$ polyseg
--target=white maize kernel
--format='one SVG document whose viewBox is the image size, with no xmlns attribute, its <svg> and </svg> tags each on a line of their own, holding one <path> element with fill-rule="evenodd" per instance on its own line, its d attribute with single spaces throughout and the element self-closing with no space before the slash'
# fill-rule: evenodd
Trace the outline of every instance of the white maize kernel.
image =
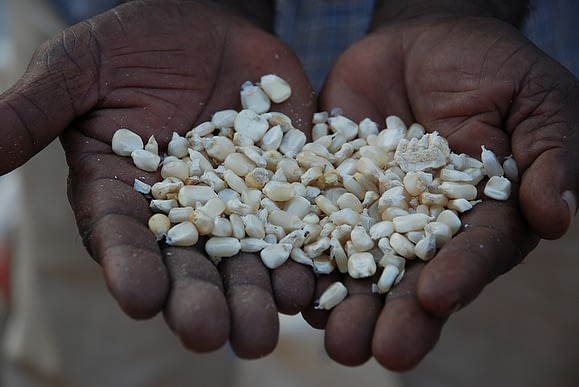
<svg viewBox="0 0 579 387">
<path fill-rule="evenodd" d="M 389 265 L 392 265 L 396 267 L 400 272 L 404 270 L 405 269 L 406 261 L 407 260 L 402 257 L 394 254 L 395 253 L 388 252 L 384 253 L 378 263 L 381 267 L 385 268 Z"/>
<path fill-rule="evenodd" d="M 231 257 L 239 253 L 241 248 L 241 244 L 239 240 L 233 237 L 211 237 L 206 241 L 205 246 L 205 250 L 207 254 L 211 257 Z"/>
<path fill-rule="evenodd" d="M 363 252 L 371 250 L 375 244 L 368 234 L 365 228 L 361 226 L 356 226 L 352 228 L 350 239 L 354 247 L 358 251 Z"/>
<path fill-rule="evenodd" d="M 376 223 L 370 227 L 369 233 L 370 237 L 374 240 L 378 240 L 384 237 L 388 237 L 396 230 L 392 221 L 385 221 L 385 220 Z"/>
<path fill-rule="evenodd" d="M 178 178 L 183 181 L 189 177 L 189 168 L 188 164 L 180 159 L 175 159 L 168 162 L 163 162 L 161 169 L 161 175 L 163 178 L 174 177 Z"/>
<path fill-rule="evenodd" d="M 151 193 L 154 199 L 166 199 L 170 196 L 177 193 L 184 185 L 182 181 L 178 179 L 174 178 L 168 178 L 156 183 L 151 187 Z"/>
<path fill-rule="evenodd" d="M 306 215 L 310 213 L 311 207 L 311 203 L 305 197 L 301 196 L 295 196 L 287 201 L 284 206 L 283 210 L 289 213 L 294 215 L 302 220 L 307 223 L 308 222 L 304 219 Z"/>
<path fill-rule="evenodd" d="M 233 109 L 226 109 L 214 113 L 211 119 L 211 123 L 212 123 L 214 127 L 233 127 L 237 113 L 237 111 Z"/>
<path fill-rule="evenodd" d="M 307 232 L 302 229 L 300 230 L 296 230 L 292 231 L 279 240 L 279 243 L 288 243 L 292 245 L 292 248 L 301 247 L 302 247 L 304 243 L 307 236 Z"/>
<path fill-rule="evenodd" d="M 225 170 L 222 177 L 223 179 L 229 187 L 230 188 L 236 191 L 240 194 L 247 190 L 248 188 L 243 179 L 232 171 L 230 170 Z"/>
<path fill-rule="evenodd" d="M 262 189 L 267 182 L 269 182 L 273 174 L 272 172 L 264 168 L 255 168 L 246 175 L 244 180 L 247 187 L 249 188 Z"/>
<path fill-rule="evenodd" d="M 157 154 L 159 153 L 158 143 L 156 140 L 154 135 L 151 135 L 148 140 L 146 144 L 144 146 L 144 150 L 148 151 L 152 153 Z"/>
<path fill-rule="evenodd" d="M 150 209 L 154 212 L 158 212 L 168 214 L 171 209 L 177 207 L 178 207 L 179 203 L 174 199 L 153 199 L 150 203 Z"/>
<path fill-rule="evenodd" d="M 304 224 L 298 217 L 285 211 L 281 210 L 274 210 L 269 214 L 268 218 L 268 222 L 274 225 L 281 227 L 286 233 L 295 230 L 302 228 Z"/>
<path fill-rule="evenodd" d="M 289 84 L 285 80 L 278 76 L 273 74 L 268 74 L 261 77 L 260 81 L 260 85 L 263 90 L 270 100 L 275 103 L 279 103 L 283 102 L 288 99 L 291 95 L 291 88 Z"/>
<path fill-rule="evenodd" d="M 329 116 L 328 112 L 324 111 L 320 112 L 315 112 L 312 117 L 312 123 L 316 124 L 319 123 L 326 123 L 329 117 Z"/>
<path fill-rule="evenodd" d="M 415 213 L 406 215 L 395 217 L 391 220 L 397 233 L 405 233 L 411 231 L 418 230 L 422 230 L 433 218 L 428 215 L 421 213 Z"/>
<path fill-rule="evenodd" d="M 279 125 L 284 133 L 294 128 L 292 124 L 291 118 L 285 114 L 280 112 L 268 112 L 263 114 L 262 113 L 262 117 L 267 120 L 270 126 L 274 126 Z"/>
<path fill-rule="evenodd" d="M 454 210 L 455 210 L 460 213 L 463 213 L 468 211 L 473 208 L 473 205 L 466 199 L 462 198 L 458 198 L 458 199 L 449 200 L 447 204 L 447 208 Z"/>
<path fill-rule="evenodd" d="M 324 213 L 329 216 L 338 211 L 339 211 L 339 208 L 329 199 L 325 196 L 324 195 L 320 195 L 315 198 L 315 202 L 319 209 Z"/>
<path fill-rule="evenodd" d="M 192 222 L 186 221 L 176 225 L 172 227 L 167 232 L 166 236 L 165 243 L 171 246 L 192 246 L 196 244 L 198 240 L 199 235 L 196 227 Z"/>
<path fill-rule="evenodd" d="M 145 195 L 149 195 L 147 194 L 151 193 L 152 186 L 138 179 L 134 179 L 133 188 L 135 191 Z"/>
<path fill-rule="evenodd" d="M 434 235 L 430 233 L 426 233 L 425 237 L 416 243 L 415 248 L 415 255 L 419 258 L 424 261 L 428 261 L 434 257 L 437 251 L 437 242 Z"/>
<path fill-rule="evenodd" d="M 266 234 L 264 225 L 255 214 L 249 214 L 241 217 L 245 227 L 245 232 L 248 237 L 259 238 L 264 238 Z"/>
<path fill-rule="evenodd" d="M 399 233 L 395 232 L 389 237 L 390 245 L 395 252 L 401 256 L 407 259 L 413 259 L 416 257 L 415 248 L 414 244 L 409 241 L 406 237 Z"/>
<path fill-rule="evenodd" d="M 519 180 L 519 175 L 518 166 L 515 159 L 511 155 L 506 158 L 503 163 L 503 168 L 506 179 L 507 178 L 512 182 L 518 182 Z"/>
<path fill-rule="evenodd" d="M 201 209 L 194 210 L 189 219 L 196 227 L 198 231 L 199 235 L 203 235 L 203 236 L 211 234 L 213 230 L 214 226 L 214 218 L 210 216 Z"/>
<path fill-rule="evenodd" d="M 336 225 L 349 224 L 347 225 L 353 226 L 358 225 L 361 220 L 361 215 L 355 211 L 349 208 L 346 208 L 335 212 L 330 215 L 330 220 Z"/>
<path fill-rule="evenodd" d="M 333 259 L 337 266 L 339 271 L 342 273 L 348 273 L 348 257 L 340 241 L 336 237 L 330 238 L 329 249 L 330 258 Z"/>
<path fill-rule="evenodd" d="M 158 241 L 162 239 L 167 233 L 171 227 L 171 222 L 168 216 L 162 213 L 153 214 L 149 219 L 148 224 L 149 230 L 153 233 Z"/>
<path fill-rule="evenodd" d="M 330 245 L 330 237 L 320 237 L 319 239 L 312 243 L 304 246 L 303 249 L 306 254 L 312 258 L 320 257 L 325 251 L 329 249 Z"/>
<path fill-rule="evenodd" d="M 358 134 L 360 138 L 366 139 L 368 136 L 373 135 L 377 135 L 379 132 L 377 123 L 368 118 L 364 118 L 358 125 Z"/>
<path fill-rule="evenodd" d="M 233 237 L 239 240 L 245 238 L 245 227 L 244 223 L 242 219 L 238 214 L 233 213 L 229 215 L 229 219 L 232 227 L 232 237 Z"/>
<path fill-rule="evenodd" d="M 301 150 L 305 144 L 307 140 L 306 135 L 298 129 L 291 129 L 285 133 L 279 147 L 279 151 L 287 157 L 295 157 Z"/>
<path fill-rule="evenodd" d="M 329 131 L 328 132 L 329 126 L 325 123 L 317 123 L 313 125 L 312 130 L 312 138 L 314 142 L 319 139 L 327 136 Z"/>
<path fill-rule="evenodd" d="M 312 258 L 307 255 L 301 248 L 293 248 L 290 253 L 290 258 L 296 262 L 305 265 L 309 266 L 313 266 L 313 262 Z"/>
<path fill-rule="evenodd" d="M 237 176 L 244 177 L 258 166 L 244 154 L 235 152 L 227 155 L 223 162 L 224 167 L 234 172 Z"/>
<path fill-rule="evenodd" d="M 131 156 L 136 167 L 142 170 L 149 172 L 153 172 L 157 170 L 159 165 L 162 159 L 156 154 L 144 149 L 138 149 L 131 152 Z M 188 175 L 188 168 L 187 170 L 187 177 Z"/>
<path fill-rule="evenodd" d="M 181 188 L 178 193 L 178 199 L 181 206 L 194 206 L 198 202 L 204 203 L 213 198 L 217 197 L 216 193 L 211 187 L 198 185 L 188 185 Z"/>
<path fill-rule="evenodd" d="M 269 181 L 263 188 L 263 193 L 269 198 L 274 201 L 281 201 L 283 202 L 291 200 L 295 196 L 295 192 L 293 187 L 290 183 L 284 182 L 273 181 Z"/>
<path fill-rule="evenodd" d="M 416 231 L 411 231 L 404 233 L 405 237 L 411 242 L 414 244 L 418 243 L 421 240 L 426 236 L 425 232 L 421 230 L 422 231 L 414 230 Z"/>
<path fill-rule="evenodd" d="M 452 235 L 456 234 L 459 230 L 462 224 L 462 223 L 458 215 L 454 211 L 448 210 L 444 210 L 437 216 L 436 221 L 439 222 L 444 223 L 450 228 Z"/>
<path fill-rule="evenodd" d="M 334 117 L 329 117 L 327 121 L 330 128 L 334 133 L 338 133 L 342 135 L 347 141 L 351 140 L 357 136 L 358 132 L 358 125 L 351 120 L 343 116 L 339 115 Z"/>
<path fill-rule="evenodd" d="M 269 98 L 262 88 L 249 82 L 246 82 L 242 85 L 240 94 L 242 107 L 245 109 L 249 109 L 253 111 L 258 114 L 262 114 L 269 110 L 271 102 Z"/>
<path fill-rule="evenodd" d="M 283 137 L 283 133 L 282 129 L 280 125 L 275 125 L 277 126 L 272 127 L 266 131 L 261 140 L 261 148 L 265 151 L 273 151 L 278 149 L 282 141 Z"/>
<path fill-rule="evenodd" d="M 360 252 L 354 254 L 349 257 L 348 262 L 348 273 L 353 279 L 365 278 L 369 277 L 375 274 L 376 270 L 376 263 L 374 259 L 373 255 L 367 252 Z"/>
<path fill-rule="evenodd" d="M 227 237 L 231 237 L 233 234 L 232 227 L 231 223 L 229 219 L 224 217 L 215 217 L 213 227 L 211 233 L 214 236 Z"/>
<path fill-rule="evenodd" d="M 427 173 L 423 171 L 410 171 L 404 176 L 403 181 L 404 186 L 406 190 L 410 195 L 414 196 L 418 196 L 422 193 L 427 190 L 428 186 L 432 183 L 433 177 L 431 173 Z"/>
<path fill-rule="evenodd" d="M 179 207 L 173 208 L 169 211 L 168 216 L 169 220 L 174 224 L 183 222 L 188 220 L 194 210 L 193 208 L 189 206 L 190 207 Z"/>
<path fill-rule="evenodd" d="M 432 235 L 436 242 L 436 247 L 440 248 L 447 242 L 452 238 L 453 232 L 451 228 L 448 224 L 441 221 L 434 221 L 436 222 L 431 222 L 425 226 L 425 230 L 427 235 Z"/>
<path fill-rule="evenodd" d="M 398 268 L 394 265 L 386 265 L 383 270 L 376 284 L 378 292 L 382 294 L 388 292 L 391 288 L 400 272 Z"/>
<path fill-rule="evenodd" d="M 501 176 L 505 173 L 495 153 L 490 150 L 486 149 L 483 144 L 481 147 L 481 159 L 485 173 L 488 177 L 497 176 Z"/>
<path fill-rule="evenodd" d="M 464 183 L 450 182 L 444 181 L 439 187 L 440 191 L 444 193 L 448 198 L 453 199 L 463 198 L 467 200 L 472 200 L 476 199 L 477 195 L 477 191 L 476 187 L 470 184 Z"/>
<path fill-rule="evenodd" d="M 212 137 L 204 138 L 203 143 L 206 153 L 212 158 L 220 162 L 224 161 L 228 155 L 235 152 L 235 146 L 231 139 L 223 136 L 214 136 Z"/>
<path fill-rule="evenodd" d="M 386 118 L 386 129 L 380 132 L 377 137 L 378 145 L 382 148 L 387 151 L 391 151 L 395 150 L 400 142 L 405 138 L 407 129 L 403 121 L 399 117 L 391 115 Z"/>
<path fill-rule="evenodd" d="M 234 127 L 237 133 L 246 136 L 254 142 L 259 142 L 266 132 L 269 127 L 267 120 L 258 114 L 254 111 L 249 109 L 242 109 L 237 115 L 234 122 Z"/>
<path fill-rule="evenodd" d="M 261 259 L 265 266 L 271 269 L 277 268 L 287 261 L 290 255 L 293 246 L 289 243 L 278 243 L 276 244 L 270 245 L 261 250 L 260 255 Z"/>
<path fill-rule="evenodd" d="M 511 181 L 503 176 L 495 176 L 490 177 L 485 186 L 484 190 L 484 194 L 488 197 L 497 200 L 506 200 L 510 197 L 511 191 Z"/>
<path fill-rule="evenodd" d="M 114 153 L 120 156 L 130 156 L 133 151 L 139 149 L 144 149 L 144 144 L 142 138 L 137 134 L 128 129 L 124 128 L 121 128 L 116 130 L 112 138 L 111 146 Z"/>
<path fill-rule="evenodd" d="M 320 298 L 316 301 L 314 305 L 315 309 L 325 310 L 329 310 L 333 308 L 345 299 L 348 293 L 347 288 L 340 282 L 334 282 L 321 294 Z"/>
<path fill-rule="evenodd" d="M 167 155 L 174 156 L 180 158 L 184 157 L 188 155 L 188 140 L 184 137 L 180 136 L 177 132 L 173 132 L 172 137 L 168 144 L 167 149 Z"/>
</svg>

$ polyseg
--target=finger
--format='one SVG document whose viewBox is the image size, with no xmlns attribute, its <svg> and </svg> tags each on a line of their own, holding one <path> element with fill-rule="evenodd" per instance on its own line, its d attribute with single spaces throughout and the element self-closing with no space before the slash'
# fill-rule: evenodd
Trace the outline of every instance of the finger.
<svg viewBox="0 0 579 387">
<path fill-rule="evenodd" d="M 69 178 L 69 195 L 81 236 L 89 252 L 102 267 L 108 288 L 126 314 L 134 318 L 145 318 L 152 317 L 162 309 L 168 292 L 168 279 L 157 242 L 147 226 L 150 211 L 146 198 L 133 189 L 130 182 L 142 174 L 126 162 L 111 154 L 81 154 L 69 152 L 68 156 L 71 167 Z M 63 138 L 63 144 L 69 145 L 77 141 L 85 141 L 89 149 L 97 149 L 108 146 L 80 136 L 77 131 L 70 131 Z"/>
<path fill-rule="evenodd" d="M 521 209 L 534 230 L 543 238 L 554 239 L 561 237 L 569 228 L 576 214 L 579 191 L 579 139 L 578 135 L 579 115 L 579 81 L 559 64 L 547 58 L 543 58 L 528 76 L 517 98 L 513 100 L 511 124 L 513 156 L 517 161 L 522 174 L 520 193 Z"/>
<path fill-rule="evenodd" d="M 313 327 L 319 329 L 324 329 L 330 314 L 330 311 L 326 310 L 316 309 L 313 301 L 306 309 L 302 310 L 302 316 L 307 323 Z M 314 301 L 319 299 L 322 294 L 333 282 L 342 280 L 342 275 L 335 270 L 330 275 L 318 275 L 316 279 L 313 298 Z"/>
<path fill-rule="evenodd" d="M 382 296 L 371 292 L 371 282 L 376 282 L 376 278 L 356 279 L 346 276 L 344 283 L 348 290 L 348 297 L 335 307 L 331 312 L 325 327 L 325 347 L 329 356 L 340 364 L 351 366 L 363 364 L 372 356 L 372 340 L 375 324 L 383 305 Z"/>
<path fill-rule="evenodd" d="M 281 266 L 271 271 L 271 281 L 277 307 L 278 311 L 285 314 L 295 315 L 313 303 L 315 280 L 313 272 L 310 267 L 298 263 L 290 259 Z"/>
<path fill-rule="evenodd" d="M 3 134 L 0 140 L 0 147 L 4 154 L 0 161 L 0 175 L 21 165 L 56 138 L 74 118 L 86 113 L 96 100 L 96 88 L 93 89 L 95 69 L 91 54 L 95 48 L 84 28 L 77 26 L 66 30 L 59 35 L 40 46 L 33 56 L 26 72 L 18 82 L 0 96 L 0 120 Z"/>
<path fill-rule="evenodd" d="M 429 311 L 437 315 L 446 316 L 466 305 L 478 295 L 487 284 L 519 263 L 538 244 L 538 238 L 528 228 L 517 207 L 515 199 L 504 202 L 488 200 L 478 205 L 462 218 L 464 227 L 437 253 L 435 258 L 425 266 L 418 284 L 418 297 L 423 306 Z"/>
<path fill-rule="evenodd" d="M 554 146 L 538 155 L 527 168 L 529 153 L 533 152 L 528 147 L 524 152 L 518 147 L 514 149 L 515 158 L 522 161 L 523 165 L 522 169 L 523 173 L 520 188 L 520 197 L 521 207 L 525 216 L 535 231 L 542 237 L 548 239 L 555 239 L 561 237 L 570 227 L 577 211 L 577 195 L 579 191 L 579 171 L 576 166 L 579 165 L 578 156 L 565 148 L 566 144 L 559 146 Z"/>
<path fill-rule="evenodd" d="M 423 264 L 419 263 L 413 263 L 407 267 L 404 279 L 397 285 L 390 290 L 386 297 L 385 305 L 376 323 L 372 345 L 373 354 L 376 360 L 386 368 L 395 371 L 406 371 L 416 366 L 434 347 L 439 337 L 444 322 L 444 318 L 432 316 L 422 307 L 416 295 L 416 286 Z"/>
<path fill-rule="evenodd" d="M 228 338 L 230 330 L 230 315 L 220 275 L 214 264 L 195 248 L 178 248 L 164 247 L 163 252 L 171 281 L 171 287 L 165 311 L 165 317 L 170 327 L 178 336 L 186 348 L 196 352 L 207 352 L 215 350 L 223 346 Z"/>
<path fill-rule="evenodd" d="M 258 358 L 271 353 L 277 344 L 279 333 L 279 325 L 278 314 L 273 296 L 268 269 L 262 263 L 258 256 L 246 252 L 230 258 L 224 258 L 219 265 L 222 276 L 231 315 L 231 323 L 230 342 L 233 350 L 240 358 L 249 359 Z"/>
</svg>

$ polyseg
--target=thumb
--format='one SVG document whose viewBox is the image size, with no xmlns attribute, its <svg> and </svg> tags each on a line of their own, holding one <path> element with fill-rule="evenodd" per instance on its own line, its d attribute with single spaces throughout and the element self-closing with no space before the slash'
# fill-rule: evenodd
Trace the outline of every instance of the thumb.
<svg viewBox="0 0 579 387">
<path fill-rule="evenodd" d="M 577 211 L 578 173 L 577 169 L 578 163 L 576 155 L 564 149 L 558 148 L 552 148 L 542 153 L 529 167 L 523 174 L 519 194 L 522 211 L 533 228 L 544 239 L 557 239 L 564 235 L 570 227 Z"/>
<path fill-rule="evenodd" d="M 95 76 L 95 56 L 86 26 L 78 25 L 64 31 L 59 35 L 44 43 L 36 50 L 24 75 L 9 89 L 0 95 L 0 122 L 2 126 L 2 136 L 0 136 L 0 150 L 3 155 L 0 159 L 0 175 L 7 173 L 23 164 L 51 142 L 77 117 L 85 113 L 96 99 Z"/>
</svg>

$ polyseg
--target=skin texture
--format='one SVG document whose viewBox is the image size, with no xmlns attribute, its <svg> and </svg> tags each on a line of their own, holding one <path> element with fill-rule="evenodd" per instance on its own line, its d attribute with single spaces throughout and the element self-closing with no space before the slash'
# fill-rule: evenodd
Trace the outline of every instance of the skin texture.
<svg viewBox="0 0 579 387">
<path fill-rule="evenodd" d="M 317 104 L 298 60 L 279 40 L 248 23 L 211 5 L 172 1 L 134 1 L 68 29 L 39 48 L 22 80 L 0 96 L 0 120 L 3 124 L 1 174 L 18 167 L 60 135 L 70 169 L 69 196 L 86 247 L 102 268 L 107 286 L 123 310 L 134 319 L 148 318 L 162 311 L 169 326 L 188 349 L 201 353 L 217 349 L 228 340 L 239 357 L 256 358 L 271 352 L 276 345 L 279 328 L 277 313 L 301 313 L 312 326 L 325 329 L 327 353 L 336 361 L 349 365 L 361 364 L 373 356 L 388 369 L 401 370 L 412 368 L 432 349 L 448 316 L 474 299 L 490 281 L 522 261 L 541 238 L 558 238 L 566 231 L 576 211 L 579 113 L 579 86 L 576 79 L 523 38 L 519 31 L 496 19 L 426 17 L 385 25 L 349 48 L 334 65 Z M 153 133 L 163 150 L 175 130 L 182 134 L 220 109 L 239 108 L 239 86 L 246 80 L 256 81 L 265 73 L 278 73 L 292 85 L 292 99 L 273 108 L 292 116 L 294 125 L 308 132 L 312 112 L 340 106 L 350 119 L 369 117 L 381 123 L 386 115 L 397 114 L 408 123 L 417 121 L 447 137 L 454 151 L 479 156 L 481 143 L 503 156 L 513 153 L 521 172 L 520 194 L 505 202 L 485 201 L 463 217 L 464 228 L 430 263 L 410 262 L 403 281 L 384 297 L 370 293 L 371 279 L 354 281 L 336 274 L 314 278 L 310 268 L 289 262 L 271 274 L 255 255 L 244 254 L 235 259 L 224 259 L 218 268 L 203 255 L 201 244 L 194 249 L 161 247 L 146 227 L 150 211 L 145 198 L 132 189 L 134 178 L 154 183 L 160 176 L 135 169 L 130 159 L 114 156 L 109 145 L 115 129 L 126 126 L 146 139 Z M 313 302 L 331 282 L 342 278 L 351 296 L 331 311 L 314 310 Z"/>
<path fill-rule="evenodd" d="M 383 308 L 377 319 L 373 310 L 357 323 L 370 327 L 376 321 L 373 335 L 347 328 L 357 317 L 344 309 L 358 310 L 365 300 L 352 301 L 331 311 L 326 324 L 326 347 L 331 357 L 345 364 L 360 363 L 372 355 L 385 367 L 396 370 L 406 370 L 415 366 L 436 343 L 445 318 L 474 299 L 487 284 L 519 263 L 537 245 L 539 238 L 556 239 L 566 232 L 575 214 L 578 188 L 579 90 L 578 80 L 525 39 L 520 32 L 507 24 L 492 18 L 453 18 L 436 15 L 387 24 L 353 45 L 338 59 L 329 76 L 320 97 L 320 109 L 341 107 L 345 115 L 358 120 L 368 116 L 381 123 L 386 115 L 399 115 L 407 123 L 420 122 L 430 131 L 438 131 L 449 140 L 451 149 L 479 157 L 481 143 L 502 157 L 512 154 L 519 164 L 521 181 L 510 200 L 503 202 L 487 200 L 462 217 L 464 229 L 427 264 L 411 264 L 402 283 L 387 294 Z M 366 351 L 349 351 L 352 342 L 364 341 Z M 343 313 L 344 318 L 334 323 L 334 315 Z"/>
</svg>

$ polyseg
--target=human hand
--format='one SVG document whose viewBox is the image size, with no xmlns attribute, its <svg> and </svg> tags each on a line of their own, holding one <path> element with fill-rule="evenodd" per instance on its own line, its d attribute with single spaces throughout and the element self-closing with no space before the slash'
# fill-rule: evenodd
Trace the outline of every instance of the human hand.
<svg viewBox="0 0 579 387">
<path fill-rule="evenodd" d="M 352 46 L 340 57 L 330 73 L 320 97 L 320 108 L 326 110 L 339 106 L 347 116 L 357 120 L 369 117 L 380 123 L 388 115 L 399 115 L 406 123 L 419 122 L 430 131 L 437 131 L 447 138 L 453 151 L 479 157 L 481 143 L 503 157 L 512 153 L 519 166 L 521 178 L 520 187 L 507 202 L 499 202 L 486 199 L 462 217 L 464 227 L 428 264 L 412 263 L 403 281 L 389 292 L 384 300 L 370 293 L 370 284 L 346 279 L 350 296 L 329 313 L 311 310 L 303 313 L 312 325 L 326 328 L 326 349 L 331 357 L 344 364 L 360 364 L 372 356 L 385 367 L 396 370 L 406 370 L 415 366 L 435 345 L 446 318 L 475 298 L 487 284 L 519 263 L 538 243 L 539 238 L 556 239 L 566 232 L 576 212 L 576 199 L 579 192 L 579 110 L 579 85 L 577 79 L 524 38 L 518 30 L 496 19 L 469 17 L 446 17 L 439 15 L 388 23 Z"/>
<path fill-rule="evenodd" d="M 148 318 L 163 310 L 169 325 L 190 350 L 202 352 L 220 348 L 228 338 L 239 357 L 258 357 L 270 352 L 277 342 L 278 328 L 277 312 L 295 313 L 312 299 L 313 275 L 304 267 L 291 262 L 271 275 L 257 257 L 248 255 L 225 261 L 217 268 L 206 258 L 201 246 L 197 250 L 159 246 L 146 226 L 150 212 L 146 199 L 131 188 L 136 177 L 151 183 L 161 179 L 158 175 L 137 170 L 129 159 L 116 156 L 111 150 L 111 139 L 116 129 L 126 127 L 140 134 L 144 140 L 153 134 L 163 150 L 175 130 L 182 135 L 197 123 L 210 119 L 212 113 L 227 108 L 239 108 L 239 87 L 245 80 L 256 80 L 267 72 L 278 73 L 292 84 L 293 98 L 275 108 L 292 116 L 297 127 L 310 122 L 314 107 L 310 86 L 295 56 L 274 37 L 240 18 L 206 2 L 182 1 L 133 1 L 70 28 L 39 48 L 23 78 L 0 97 L 0 120 L 3 124 L 3 135 L 0 144 L 4 154 L 0 163 L 0 174 L 16 168 L 60 135 L 70 168 L 69 196 L 81 234 L 89 252 L 102 267 L 108 288 L 125 312 L 133 318 Z M 301 280 L 300 290 L 285 285 Z"/>
</svg>

